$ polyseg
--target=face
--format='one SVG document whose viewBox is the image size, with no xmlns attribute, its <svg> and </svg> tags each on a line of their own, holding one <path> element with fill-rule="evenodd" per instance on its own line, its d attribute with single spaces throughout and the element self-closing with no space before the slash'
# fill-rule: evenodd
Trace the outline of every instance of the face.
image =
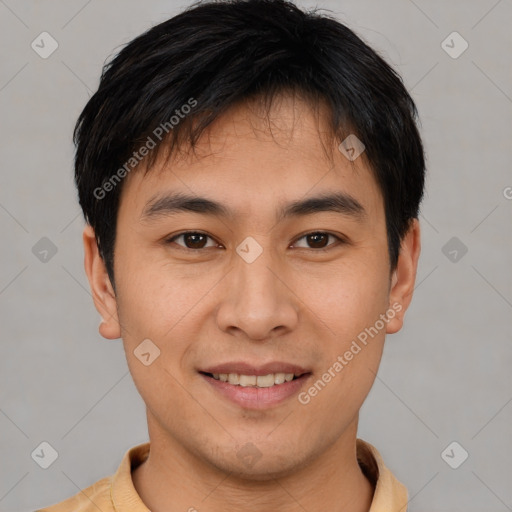
<svg viewBox="0 0 512 512">
<path fill-rule="evenodd" d="M 97 307 L 103 316 L 102 334 L 110 339 L 122 336 L 130 371 L 147 408 L 150 434 L 226 472 L 232 471 L 258 479 L 282 475 L 317 458 L 356 426 L 358 412 L 372 385 L 380 361 L 385 334 L 399 329 L 411 295 L 419 244 L 416 224 L 405 244 L 396 273 L 390 273 L 383 198 L 363 156 L 351 162 L 335 148 L 333 160 L 327 157 L 319 134 L 328 130 L 307 104 L 286 97 L 271 110 L 272 129 L 247 105 L 234 108 L 211 127 L 194 154 L 183 154 L 166 162 L 161 158 L 148 173 L 134 172 L 124 182 L 118 215 L 114 268 L 116 293 L 109 287 L 104 269 L 86 229 L 86 263 Z"/>
</svg>

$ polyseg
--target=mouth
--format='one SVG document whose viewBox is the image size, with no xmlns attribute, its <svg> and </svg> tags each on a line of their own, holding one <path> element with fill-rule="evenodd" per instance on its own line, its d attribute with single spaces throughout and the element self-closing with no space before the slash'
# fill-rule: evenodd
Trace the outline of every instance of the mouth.
<svg viewBox="0 0 512 512">
<path fill-rule="evenodd" d="M 220 365 L 199 371 L 200 374 L 216 393 L 243 408 L 250 409 L 262 409 L 278 405 L 299 392 L 313 373 L 299 366 L 282 363 L 272 363 L 258 367 L 256 367 L 242 362 Z"/>
</svg>

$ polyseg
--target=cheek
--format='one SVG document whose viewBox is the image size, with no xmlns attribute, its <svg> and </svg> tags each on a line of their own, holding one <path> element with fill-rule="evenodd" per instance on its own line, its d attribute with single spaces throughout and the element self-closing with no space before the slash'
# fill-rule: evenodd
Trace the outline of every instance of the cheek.
<svg viewBox="0 0 512 512">
<path fill-rule="evenodd" d="M 385 329 L 380 329 L 375 327 L 377 320 L 371 315 L 367 318 L 360 318 L 351 317 L 350 312 L 345 311 L 336 325 L 336 337 L 329 337 L 333 341 L 327 344 L 325 338 L 321 340 L 323 351 L 323 363 L 310 383 L 300 398 L 305 407 L 309 409 L 309 419 L 314 423 L 325 417 L 326 411 L 335 412 L 335 416 L 330 416 L 331 427 L 333 432 L 343 428 L 355 417 L 367 396 L 374 382 L 381 358 L 384 345 Z"/>
<path fill-rule="evenodd" d="M 191 377 L 191 361 L 197 360 L 197 347 L 195 342 L 204 338 L 205 324 L 208 320 L 205 311 L 211 310 L 215 294 L 218 277 L 211 272 L 207 275 L 198 273 L 194 276 L 186 276 L 161 263 L 150 265 L 146 258 L 146 265 L 134 266 L 126 265 L 118 287 L 118 308 L 119 318 L 122 325 L 122 337 L 127 360 L 137 389 L 156 417 L 158 410 L 166 411 L 171 402 L 175 411 L 187 407 L 187 394 L 183 392 L 181 384 Z M 150 354 L 153 352 L 159 356 L 147 368 L 137 356 L 149 352 L 139 348 L 143 342 L 148 344 Z M 151 340 L 150 344 L 143 340 Z"/>
<path fill-rule="evenodd" d="M 380 361 L 384 344 L 386 323 L 381 320 L 381 315 L 386 315 L 388 308 L 388 269 L 385 258 L 381 258 L 378 251 L 374 251 L 366 258 L 353 258 L 345 262 L 332 272 L 329 279 L 319 281 L 314 298 L 316 305 L 315 310 L 330 329 L 330 334 L 326 337 L 332 341 L 324 344 L 324 367 L 316 387 L 319 399 L 312 405 L 320 415 L 324 406 L 343 411 L 338 420 L 356 414 L 372 386 Z"/>
<path fill-rule="evenodd" d="M 197 421 L 203 413 L 196 400 L 191 400 L 191 396 L 183 386 L 184 379 L 180 373 L 168 365 L 168 361 L 164 361 L 162 355 L 149 366 L 145 366 L 135 357 L 130 358 L 128 365 L 134 383 L 145 405 L 153 417 L 168 429 L 176 431 L 201 423 Z M 180 410 L 180 414 L 175 413 Z"/>
<path fill-rule="evenodd" d="M 373 383 L 383 351 L 386 323 L 381 320 L 381 315 L 388 311 L 388 270 L 376 256 L 374 259 L 346 261 L 330 273 L 328 278 L 316 279 L 315 286 L 309 286 L 310 308 L 322 322 L 317 325 L 323 329 L 324 333 L 321 337 L 323 356 L 323 367 L 319 376 L 321 381 L 312 392 L 322 396 L 313 407 L 319 407 L 317 414 L 321 414 L 321 404 L 334 404 L 349 415 L 357 411 L 367 395 Z"/>
<path fill-rule="evenodd" d="M 137 265 L 126 265 L 122 271 L 118 291 L 118 301 L 119 315 L 128 338 L 141 337 L 159 340 L 163 342 L 171 337 L 185 325 L 193 327 L 195 316 L 200 308 L 197 307 L 208 290 L 214 286 L 216 277 L 211 274 L 199 277 L 195 275 L 183 275 L 165 261 L 153 262 L 145 258 L 139 258 L 144 264 Z"/>
<path fill-rule="evenodd" d="M 387 271 L 379 261 L 369 262 L 353 260 L 342 263 L 321 276 L 317 275 L 313 280 L 307 279 L 302 281 L 304 297 L 308 297 L 307 304 L 330 329 L 332 334 L 340 340 L 346 340 L 357 335 L 361 330 L 372 325 L 379 316 L 387 309 L 388 299 L 388 280 Z"/>
<path fill-rule="evenodd" d="M 190 355 L 190 340 L 198 337 L 194 331 L 197 327 L 198 322 L 194 320 L 194 304 L 198 302 L 195 290 L 183 291 L 172 284 L 165 282 L 161 273 L 156 277 L 146 269 L 131 273 L 131 279 L 125 279 L 122 286 L 118 286 L 118 306 L 119 318 L 122 325 L 122 336 L 125 353 L 131 375 L 138 391 L 152 415 L 168 426 L 178 425 L 176 415 L 171 412 L 178 410 L 193 416 L 198 412 L 190 409 L 190 397 L 182 388 L 185 378 L 186 362 Z"/>
</svg>

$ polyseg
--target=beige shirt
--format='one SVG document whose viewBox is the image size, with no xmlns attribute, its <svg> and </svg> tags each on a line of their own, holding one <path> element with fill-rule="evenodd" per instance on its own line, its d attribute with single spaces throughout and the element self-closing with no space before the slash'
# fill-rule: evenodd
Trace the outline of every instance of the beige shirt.
<svg viewBox="0 0 512 512">
<path fill-rule="evenodd" d="M 47 508 L 37 510 L 36 512 L 99 512 L 150 512 L 142 501 L 133 484 L 131 473 L 132 469 L 143 463 L 149 454 L 150 442 L 130 448 L 125 454 L 119 467 L 114 475 L 104 478 L 70 498 Z M 406 512 L 408 497 L 406 488 L 399 482 L 384 464 L 379 452 L 370 444 L 357 438 L 357 455 L 360 466 L 366 476 L 375 488 L 374 496 L 369 512 Z"/>
</svg>

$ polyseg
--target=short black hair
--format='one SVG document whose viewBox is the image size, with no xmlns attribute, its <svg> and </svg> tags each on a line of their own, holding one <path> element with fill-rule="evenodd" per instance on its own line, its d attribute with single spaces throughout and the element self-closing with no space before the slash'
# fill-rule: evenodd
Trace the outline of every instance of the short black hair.
<svg viewBox="0 0 512 512">
<path fill-rule="evenodd" d="M 365 156 L 383 196 L 391 271 L 396 267 L 401 241 L 413 219 L 418 217 L 424 187 L 425 167 L 423 146 L 417 127 L 417 110 L 400 77 L 382 58 L 350 29 L 335 19 L 316 10 L 305 12 L 287 0 L 225 0 L 194 4 L 179 14 L 155 26 L 133 40 L 104 66 L 98 90 L 90 99 L 79 117 L 74 132 L 75 154 L 75 179 L 85 219 L 94 229 L 97 243 L 111 281 L 114 286 L 114 252 L 117 216 L 122 180 L 143 159 L 151 161 L 162 147 L 171 152 L 185 144 L 193 148 L 206 127 L 236 104 L 258 97 L 270 102 L 277 94 L 293 92 L 301 94 L 311 101 L 323 101 L 329 106 L 331 135 L 341 141 L 349 133 L 353 133 L 365 146 Z"/>
</svg>

